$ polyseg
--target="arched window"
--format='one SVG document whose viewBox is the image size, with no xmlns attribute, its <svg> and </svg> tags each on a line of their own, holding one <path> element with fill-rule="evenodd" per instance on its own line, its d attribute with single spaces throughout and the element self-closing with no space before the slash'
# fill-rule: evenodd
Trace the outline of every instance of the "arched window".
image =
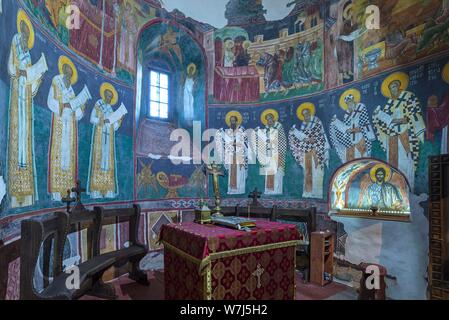
<svg viewBox="0 0 449 320">
<path fill-rule="evenodd" d="M 169 84 L 170 80 L 169 73 L 154 69 L 150 69 L 149 76 L 149 111 L 148 113 L 151 118 L 164 119 L 169 119 L 170 86 Z"/>
</svg>

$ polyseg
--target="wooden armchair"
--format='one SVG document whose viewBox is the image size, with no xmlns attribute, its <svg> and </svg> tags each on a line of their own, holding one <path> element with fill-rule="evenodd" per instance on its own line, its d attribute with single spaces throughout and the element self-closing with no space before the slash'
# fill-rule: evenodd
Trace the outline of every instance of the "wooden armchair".
<svg viewBox="0 0 449 320">
<path fill-rule="evenodd" d="M 299 232 L 303 237 L 300 244 L 297 248 L 297 268 L 302 272 L 304 281 L 308 283 L 310 276 L 310 251 L 311 233 L 316 231 L 316 208 L 301 209 L 274 209 L 274 221 L 296 224 Z"/>
</svg>

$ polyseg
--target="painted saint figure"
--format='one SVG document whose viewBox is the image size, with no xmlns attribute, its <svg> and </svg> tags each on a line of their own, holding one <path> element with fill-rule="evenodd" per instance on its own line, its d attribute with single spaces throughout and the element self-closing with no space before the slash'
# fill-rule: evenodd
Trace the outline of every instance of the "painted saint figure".
<svg viewBox="0 0 449 320">
<path fill-rule="evenodd" d="M 218 155 L 219 163 L 223 164 L 228 174 L 228 194 L 245 194 L 246 188 L 246 183 L 248 167 L 248 139 L 245 130 L 241 125 L 243 120 L 242 114 L 236 111 L 231 111 L 226 116 L 226 123 L 229 128 L 227 129 L 222 128 L 218 130 L 215 137 L 216 149 Z"/>
<path fill-rule="evenodd" d="M 37 93 L 41 83 L 43 75 L 48 70 L 44 54 L 35 65 L 32 65 L 30 50 L 33 48 L 35 36 L 33 27 L 27 15 L 23 10 L 19 10 L 17 17 L 17 24 L 18 32 L 13 38 L 8 63 L 8 72 L 11 77 L 9 111 L 8 157 L 8 170 L 7 174 L 8 190 L 12 208 L 32 206 L 38 198 L 36 182 L 36 175 L 34 145 L 34 109 L 33 98 Z"/>
<path fill-rule="evenodd" d="M 116 90 L 111 83 L 103 83 L 100 89 L 100 93 L 101 99 L 97 101 L 91 113 L 90 121 L 93 126 L 90 160 L 89 174 L 87 188 L 87 193 L 92 199 L 105 198 L 115 198 L 119 193 L 117 181 L 116 158 L 115 137 L 115 133 L 121 126 L 126 110 L 123 105 L 114 113 L 113 106 L 117 104 L 119 98 Z"/>
<path fill-rule="evenodd" d="M 185 81 L 184 88 L 184 119 L 188 124 L 192 124 L 194 117 L 194 101 L 195 77 L 197 72 L 197 68 L 195 64 L 191 63 L 187 69 L 187 77 Z"/>
<path fill-rule="evenodd" d="M 428 100 L 427 111 L 427 125 L 426 138 L 432 142 L 434 141 L 436 131 L 441 129 L 441 154 L 447 154 L 449 150 L 448 146 L 449 142 L 449 91 L 447 91 L 444 96 L 441 102 L 438 101 L 438 97 L 435 95 L 430 96 Z M 442 77 L 445 82 L 449 84 L 449 63 L 447 63 L 444 68 L 442 73 Z"/>
<path fill-rule="evenodd" d="M 67 190 L 75 186 L 78 170 L 78 161 L 77 157 L 78 141 L 78 123 L 83 117 L 86 102 L 91 99 L 90 93 L 86 86 L 77 97 L 72 87 L 78 80 L 78 75 L 76 67 L 70 59 L 65 56 L 61 56 L 58 61 L 59 75 L 54 77 L 49 92 L 47 102 L 48 107 L 52 112 L 52 120 L 49 155 L 48 182 L 48 189 L 53 201 L 61 201 L 61 197 L 66 195 Z"/>
<path fill-rule="evenodd" d="M 311 103 L 303 103 L 297 110 L 297 117 L 303 122 L 298 130 L 294 124 L 289 133 L 289 144 L 296 162 L 302 167 L 304 171 L 303 198 L 312 198 L 323 199 L 323 188 L 324 170 L 329 161 L 329 151 L 330 147 L 321 120 L 315 116 L 316 111 L 315 106 Z"/>
<path fill-rule="evenodd" d="M 224 67 L 234 67 L 235 54 L 234 53 L 234 41 L 230 39 L 229 39 L 224 42 L 225 46 L 224 57 Z"/>
<path fill-rule="evenodd" d="M 336 150 L 339 157 L 343 164 L 355 159 L 371 157 L 372 141 L 376 140 L 373 128 L 371 125 L 366 106 L 362 103 L 360 103 L 361 97 L 360 91 L 356 89 L 350 89 L 343 93 L 340 99 L 340 107 L 346 112 L 342 122 L 335 115 L 330 125 L 330 137 L 332 144 Z"/>
<path fill-rule="evenodd" d="M 378 140 L 381 142 L 382 148 L 386 151 L 389 164 L 399 169 L 407 178 L 413 191 L 414 185 L 415 172 L 417 168 L 419 159 L 420 143 L 424 142 L 425 124 L 423 120 L 420 103 L 418 99 L 412 92 L 406 91 L 409 83 L 409 79 L 408 75 L 402 72 L 397 72 L 386 78 L 382 85 L 382 94 L 389 99 L 387 103 L 382 109 L 379 105 L 374 112 L 373 117 L 373 123 L 377 132 Z"/>
<path fill-rule="evenodd" d="M 376 206 L 380 210 L 390 210 L 401 211 L 403 206 L 403 200 L 400 192 L 397 187 L 390 183 L 389 182 L 392 176 L 391 171 L 387 166 L 383 165 L 377 165 L 371 170 L 370 175 L 372 183 L 368 188 L 366 197 L 364 197 L 365 201 L 364 207 L 368 209 Z"/>
<path fill-rule="evenodd" d="M 268 109 L 263 112 L 260 119 L 265 126 L 265 128 L 258 127 L 254 130 L 253 137 L 251 140 L 255 147 L 257 158 L 260 164 L 260 174 L 265 176 L 265 195 L 279 195 L 283 193 L 283 179 L 285 172 L 285 165 L 287 142 L 284 129 L 281 123 L 279 123 L 279 115 L 277 111 L 273 109 Z"/>
</svg>

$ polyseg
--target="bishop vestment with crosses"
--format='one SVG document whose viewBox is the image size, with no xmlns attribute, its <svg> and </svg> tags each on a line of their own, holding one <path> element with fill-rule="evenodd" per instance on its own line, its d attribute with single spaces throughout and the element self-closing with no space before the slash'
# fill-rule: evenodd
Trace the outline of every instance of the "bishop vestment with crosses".
<svg viewBox="0 0 449 320">
<path fill-rule="evenodd" d="M 221 128 L 223 129 L 218 130 L 215 136 L 216 150 L 220 164 L 223 164 L 228 174 L 228 194 L 245 194 L 248 165 L 248 140 L 245 130 L 241 125 L 243 118 L 239 112 L 235 111 L 231 111 L 226 116 L 226 123 L 229 128 L 227 129 Z"/>
<path fill-rule="evenodd" d="M 419 100 L 412 92 L 406 91 L 409 83 L 409 79 L 408 75 L 402 72 L 398 72 L 391 75 L 385 80 L 382 86 L 382 94 L 389 99 L 386 105 L 382 109 L 379 105 L 374 112 L 373 117 L 373 123 L 376 129 L 377 135 L 383 149 L 386 151 L 389 164 L 399 169 L 407 178 L 413 191 L 415 174 L 419 160 L 420 143 L 424 142 L 425 124 L 423 120 L 421 108 Z"/>
<path fill-rule="evenodd" d="M 331 122 L 329 130 L 330 132 L 330 139 L 342 163 L 346 163 L 355 159 L 371 157 L 372 143 L 376 139 L 365 104 L 361 103 L 361 94 L 359 90 L 355 89 L 349 89 L 342 94 L 340 100 L 340 106 L 345 112 L 343 121 L 339 120 L 335 115 Z"/>
<path fill-rule="evenodd" d="M 264 194 L 269 195 L 278 195 L 283 193 L 283 179 L 285 172 L 285 165 L 287 142 L 284 129 L 281 123 L 279 121 L 279 115 L 277 111 L 273 109 L 267 109 L 262 113 L 261 118 L 262 123 L 265 125 L 265 128 L 256 128 L 251 139 L 252 143 L 255 147 L 257 158 L 260 164 L 260 175 L 265 176 L 265 190 Z"/>
</svg>

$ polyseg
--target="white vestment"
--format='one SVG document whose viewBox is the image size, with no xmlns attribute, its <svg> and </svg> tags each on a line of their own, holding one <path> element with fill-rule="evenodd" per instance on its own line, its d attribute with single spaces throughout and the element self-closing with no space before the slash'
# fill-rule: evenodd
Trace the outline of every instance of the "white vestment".
<svg viewBox="0 0 449 320">
<path fill-rule="evenodd" d="M 72 86 L 66 87 L 63 80 L 63 75 L 54 76 L 53 84 L 50 88 L 47 101 L 48 107 L 53 113 L 54 126 L 57 125 L 62 124 L 61 137 L 53 137 L 58 139 L 52 143 L 60 143 L 55 149 L 59 150 L 59 161 L 52 164 L 58 166 L 61 172 L 73 170 L 74 163 L 72 163 L 72 159 L 77 157 L 77 154 L 73 155 L 73 141 L 77 139 L 77 128 L 74 127 L 73 116 L 75 114 L 75 120 L 78 121 L 82 119 L 83 113 L 82 107 L 73 103 L 76 99 L 75 93 Z M 60 192 L 51 192 L 52 194 L 53 201 L 61 201 L 62 196 Z M 55 93 L 54 86 L 56 86 L 59 94 L 61 95 L 59 101 Z M 61 105 L 66 104 L 66 103 L 70 104 L 70 108 L 64 108 L 60 109 Z"/>
<path fill-rule="evenodd" d="M 193 92 L 195 83 L 193 78 L 189 77 L 188 77 L 185 82 L 184 89 L 184 119 L 188 122 L 189 122 L 193 121 L 194 117 L 194 97 Z"/>
<path fill-rule="evenodd" d="M 255 142 L 257 157 L 260 164 L 260 175 L 265 176 L 265 195 L 279 195 L 283 194 L 283 179 L 285 172 L 285 163 L 286 147 L 287 143 L 283 126 L 277 121 L 273 127 L 258 128 L 254 131 L 255 135 Z"/>
<path fill-rule="evenodd" d="M 243 127 L 239 126 L 235 131 L 231 128 L 225 129 L 221 129 L 217 132 L 215 137 L 216 149 L 220 163 L 223 164 L 228 174 L 228 194 L 245 194 L 248 165 L 248 147 L 246 134 Z"/>
</svg>

